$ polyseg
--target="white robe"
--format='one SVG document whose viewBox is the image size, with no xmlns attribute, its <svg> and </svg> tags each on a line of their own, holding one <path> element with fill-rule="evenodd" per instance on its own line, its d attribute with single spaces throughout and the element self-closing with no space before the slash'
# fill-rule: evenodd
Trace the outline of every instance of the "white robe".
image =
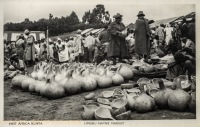
<svg viewBox="0 0 200 127">
<path fill-rule="evenodd" d="M 60 50 L 64 44 L 65 47 L 66 48 L 58 53 L 59 58 L 59 62 L 64 62 L 69 60 L 68 48 L 67 44 L 66 44 L 63 42 L 60 43 L 62 44 L 57 44 L 57 45 L 59 49 Z"/>
<path fill-rule="evenodd" d="M 172 39 L 172 34 L 173 28 L 171 27 L 166 27 L 164 31 L 165 31 L 166 35 L 166 36 L 165 40 L 167 45 L 169 44 L 170 39 Z"/>
</svg>

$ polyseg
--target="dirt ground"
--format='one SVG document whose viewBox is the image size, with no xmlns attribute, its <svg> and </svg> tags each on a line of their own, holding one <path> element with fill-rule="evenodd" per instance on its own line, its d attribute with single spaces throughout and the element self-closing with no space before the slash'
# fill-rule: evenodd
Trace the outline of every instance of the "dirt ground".
<svg viewBox="0 0 200 127">
<path fill-rule="evenodd" d="M 80 115 L 83 110 L 82 105 L 84 102 L 84 96 L 90 93 L 91 92 L 87 92 L 76 95 L 64 97 L 59 99 L 54 100 L 50 100 L 39 95 L 30 93 L 30 92 L 12 88 L 10 83 L 11 81 L 12 80 L 8 80 L 4 82 L 4 120 L 13 120 L 11 121 L 18 120 L 82 120 Z M 133 120 L 150 120 L 171 119 L 193 119 L 197 118 L 195 113 L 185 112 L 176 112 L 168 110 L 157 110 L 157 111 L 141 114 L 135 113 L 137 112 L 132 112 L 131 115 L 130 119 Z M 119 87 L 120 86 L 114 87 L 112 87 L 104 89 L 98 89 L 93 92 L 97 95 L 100 94 L 102 91 L 107 90 L 112 90 Z"/>
</svg>

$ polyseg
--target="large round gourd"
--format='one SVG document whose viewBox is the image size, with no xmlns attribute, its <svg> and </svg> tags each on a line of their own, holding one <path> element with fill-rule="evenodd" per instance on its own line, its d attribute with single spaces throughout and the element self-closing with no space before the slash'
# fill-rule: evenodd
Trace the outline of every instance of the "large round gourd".
<svg viewBox="0 0 200 127">
<path fill-rule="evenodd" d="M 64 86 L 63 84 L 63 86 L 65 90 L 66 94 L 71 95 L 78 93 L 80 90 L 81 92 L 81 88 L 82 84 L 78 81 L 72 77 L 72 72 L 74 71 L 70 71 L 67 75 L 67 79 L 68 79 L 65 84 Z"/>
<path fill-rule="evenodd" d="M 173 91 L 170 95 L 168 99 L 168 104 L 170 109 L 177 111 L 184 111 L 186 108 L 190 99 L 190 95 L 186 92 L 183 90 L 182 89 L 181 84 L 181 80 L 179 79 L 178 78 L 176 86 L 176 90 Z"/>
<path fill-rule="evenodd" d="M 87 76 L 83 78 L 84 85 L 83 83 L 82 88 L 84 91 L 91 91 L 96 89 L 97 88 L 97 84 L 96 80 L 89 76 Z"/>
<path fill-rule="evenodd" d="M 124 79 L 119 73 L 119 71 L 121 67 L 120 66 L 117 70 L 117 71 L 112 78 L 113 84 L 114 85 L 118 86 L 119 85 L 123 84 L 124 83 Z"/>
<path fill-rule="evenodd" d="M 21 85 L 22 89 L 27 90 L 29 89 L 29 85 L 36 80 L 30 77 L 24 80 L 23 81 Z"/>
<path fill-rule="evenodd" d="M 45 92 L 45 96 L 48 98 L 53 98 L 51 99 L 59 98 L 63 97 L 65 93 L 65 92 L 64 88 L 57 84 L 57 81 L 56 83 L 54 78 L 53 76 L 51 80 L 48 79 L 46 83 L 47 86 Z"/>
<path fill-rule="evenodd" d="M 17 75 L 13 78 L 11 82 L 12 86 L 22 87 L 21 86 L 22 82 L 29 77 L 27 75 L 23 75 L 19 74 L 20 75 Z"/>
<path fill-rule="evenodd" d="M 126 80 L 132 79 L 133 77 L 133 71 L 126 65 L 122 64 L 121 66 L 120 64 L 121 68 L 119 71 L 119 74 Z"/>
<path fill-rule="evenodd" d="M 163 82 L 161 79 L 158 81 L 160 90 L 157 92 L 154 98 L 157 106 L 161 108 L 168 108 L 168 99 L 170 95 L 173 91 L 173 90 L 166 88 L 165 87 Z"/>
<path fill-rule="evenodd" d="M 106 88 L 111 86 L 112 84 L 112 78 L 107 76 L 105 73 L 105 70 L 103 70 L 103 72 L 102 76 L 99 77 L 97 81 L 99 87 L 102 88 Z"/>
<path fill-rule="evenodd" d="M 155 109 L 155 102 L 153 98 L 147 95 L 145 91 L 144 90 L 144 85 L 146 84 L 141 83 L 143 84 L 140 84 L 141 95 L 140 93 L 139 97 L 136 98 L 135 103 L 135 110 L 140 113 L 144 113 L 152 111 Z"/>
</svg>

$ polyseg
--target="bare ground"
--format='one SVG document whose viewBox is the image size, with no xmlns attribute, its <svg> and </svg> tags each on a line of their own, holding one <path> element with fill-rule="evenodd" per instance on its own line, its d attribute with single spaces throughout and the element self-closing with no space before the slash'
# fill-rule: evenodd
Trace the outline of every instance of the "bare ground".
<svg viewBox="0 0 200 127">
<path fill-rule="evenodd" d="M 11 80 L 8 80 L 4 82 L 4 120 L 13 120 L 11 121 L 18 120 L 71 120 L 82 120 L 80 115 L 83 110 L 82 105 L 83 103 L 84 105 L 84 96 L 90 93 L 91 92 L 86 92 L 79 94 L 71 96 L 69 96 L 54 100 L 50 100 L 41 96 L 20 89 L 12 88 L 11 83 L 10 85 Z M 196 119 L 196 115 L 195 113 L 187 112 L 178 112 L 167 110 L 157 110 L 152 112 L 141 114 L 135 113 L 137 112 L 132 112 L 131 115 L 130 119 L 133 120 L 151 120 L 172 119 Z M 112 90 L 116 88 L 119 88 L 119 86 L 112 87 L 104 89 L 98 89 L 93 92 L 97 95 L 100 94 L 102 91 L 107 90 Z"/>
</svg>

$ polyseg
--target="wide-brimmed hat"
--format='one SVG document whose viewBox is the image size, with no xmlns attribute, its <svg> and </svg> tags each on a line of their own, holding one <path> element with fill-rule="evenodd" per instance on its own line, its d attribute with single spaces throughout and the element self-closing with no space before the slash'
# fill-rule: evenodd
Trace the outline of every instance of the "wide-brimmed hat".
<svg viewBox="0 0 200 127">
<path fill-rule="evenodd" d="M 137 16 L 144 16 L 146 15 L 142 12 L 144 11 L 139 11 L 139 12 Z"/>
<path fill-rule="evenodd" d="M 112 17 L 116 19 L 117 18 L 122 18 L 123 16 L 121 14 L 118 13 Z"/>
<path fill-rule="evenodd" d="M 27 28 L 24 32 L 24 34 L 26 34 L 30 33 L 30 32 Z"/>
</svg>

